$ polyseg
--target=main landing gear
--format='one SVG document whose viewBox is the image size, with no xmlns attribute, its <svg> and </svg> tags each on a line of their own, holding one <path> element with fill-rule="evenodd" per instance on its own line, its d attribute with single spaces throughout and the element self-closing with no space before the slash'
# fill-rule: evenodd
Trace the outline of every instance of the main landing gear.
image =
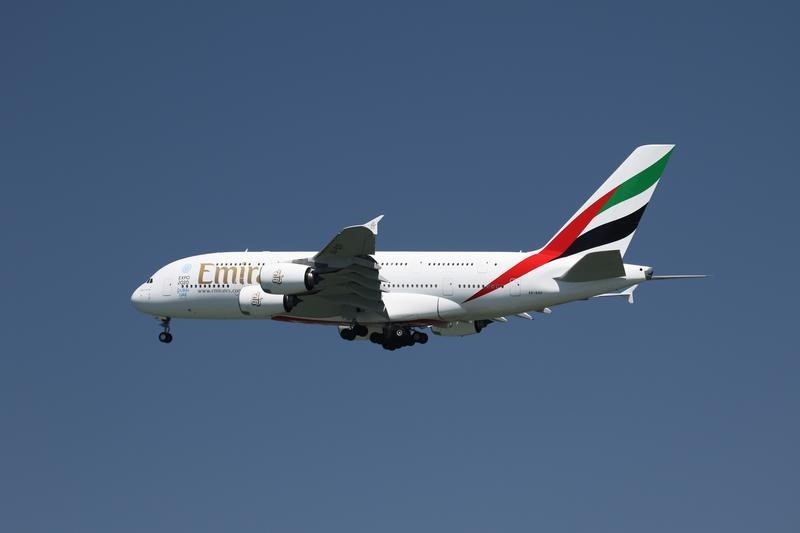
<svg viewBox="0 0 800 533">
<path fill-rule="evenodd" d="M 163 329 L 163 330 L 158 336 L 159 340 L 163 343 L 169 343 L 173 340 L 173 336 L 170 332 L 170 317 L 160 317 L 159 320 Z"/>
<path fill-rule="evenodd" d="M 382 345 L 382 347 L 388 350 L 394 350 L 402 347 L 411 346 L 415 344 L 425 344 L 428 340 L 428 335 L 422 332 L 414 330 L 410 327 L 393 327 L 384 327 L 382 332 L 374 332 L 369 335 L 369 340 L 374 343 Z M 349 327 L 341 327 L 340 332 L 341 339 L 351 341 L 358 337 L 366 337 L 368 333 L 368 328 L 360 324 L 355 324 Z"/>
<path fill-rule="evenodd" d="M 368 328 L 366 326 L 359 324 L 355 324 L 349 328 L 345 328 L 340 330 L 340 335 L 342 339 L 350 341 L 354 340 L 357 336 L 362 337 L 366 336 L 368 332 Z"/>
<path fill-rule="evenodd" d="M 428 335 L 422 332 L 416 331 L 409 327 L 385 327 L 383 333 L 374 332 L 370 336 L 370 341 L 377 344 L 381 344 L 383 348 L 392 351 L 402 347 L 411 346 L 418 343 L 425 344 L 428 340 Z"/>
</svg>

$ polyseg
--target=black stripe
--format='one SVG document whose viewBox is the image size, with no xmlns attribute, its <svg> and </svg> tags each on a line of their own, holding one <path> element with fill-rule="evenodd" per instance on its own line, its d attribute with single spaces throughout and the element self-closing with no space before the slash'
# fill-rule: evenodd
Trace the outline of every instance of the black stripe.
<svg viewBox="0 0 800 533">
<path fill-rule="evenodd" d="M 560 257 L 568 256 L 593 248 L 617 241 L 626 237 L 635 231 L 648 204 L 646 204 L 638 210 L 626 216 L 594 228 L 578 237 L 573 243 Z"/>
</svg>

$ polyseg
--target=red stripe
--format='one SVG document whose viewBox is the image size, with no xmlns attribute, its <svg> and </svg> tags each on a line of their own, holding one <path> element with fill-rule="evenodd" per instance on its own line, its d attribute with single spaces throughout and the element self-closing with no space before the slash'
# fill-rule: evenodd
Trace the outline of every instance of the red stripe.
<svg viewBox="0 0 800 533">
<path fill-rule="evenodd" d="M 512 267 L 463 302 L 466 303 L 501 288 L 511 281 L 519 278 L 539 267 L 561 256 L 584 230 L 617 189 L 614 188 L 594 202 L 575 218 L 562 230 L 539 252 L 527 257 Z"/>
</svg>

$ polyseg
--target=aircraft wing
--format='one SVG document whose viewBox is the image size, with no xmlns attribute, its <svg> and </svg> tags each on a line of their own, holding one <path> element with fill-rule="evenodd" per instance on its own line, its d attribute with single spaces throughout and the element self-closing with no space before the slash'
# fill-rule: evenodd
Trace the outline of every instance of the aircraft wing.
<svg viewBox="0 0 800 533">
<path fill-rule="evenodd" d="M 384 316 L 385 310 L 381 295 L 381 282 L 384 281 L 379 274 L 379 266 L 373 257 L 379 221 L 384 217 L 382 215 L 362 225 L 352 226 L 344 228 L 319 252 L 308 260 L 319 277 L 318 283 L 309 294 L 301 296 L 301 300 L 304 304 L 304 314 L 318 310 L 321 315 L 335 314 L 354 317 L 359 312 L 372 312 Z"/>
<path fill-rule="evenodd" d="M 346 227 L 337 234 L 313 259 L 315 263 L 325 263 L 329 265 L 348 264 L 352 258 L 369 256 L 375 253 L 375 239 L 377 235 L 378 224 L 384 215 L 381 215 L 362 225 Z"/>
</svg>

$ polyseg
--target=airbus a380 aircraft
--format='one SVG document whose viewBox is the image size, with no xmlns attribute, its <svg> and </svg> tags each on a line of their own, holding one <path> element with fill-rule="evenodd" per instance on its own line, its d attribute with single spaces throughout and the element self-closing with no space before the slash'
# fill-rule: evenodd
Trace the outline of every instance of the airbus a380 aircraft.
<svg viewBox="0 0 800 533">
<path fill-rule="evenodd" d="M 346 227 L 318 252 L 223 252 L 192 256 L 165 265 L 134 291 L 130 299 L 137 310 L 158 317 L 163 329 L 158 340 L 171 343 L 170 323 L 172 318 L 235 319 L 265 319 L 336 326 L 344 340 L 367 339 L 390 350 L 427 342 L 426 327 L 441 336 L 463 336 L 478 333 L 491 322 L 507 322 L 507 315 L 530 319 L 529 311 L 548 312 L 552 306 L 599 296 L 623 296 L 633 303 L 633 290 L 644 281 L 704 276 L 654 276 L 652 267 L 622 263 L 625 253 L 673 149 L 673 145 L 640 145 L 542 248 L 531 252 L 376 252 L 375 243 L 380 216 L 363 225 Z"/>
</svg>

